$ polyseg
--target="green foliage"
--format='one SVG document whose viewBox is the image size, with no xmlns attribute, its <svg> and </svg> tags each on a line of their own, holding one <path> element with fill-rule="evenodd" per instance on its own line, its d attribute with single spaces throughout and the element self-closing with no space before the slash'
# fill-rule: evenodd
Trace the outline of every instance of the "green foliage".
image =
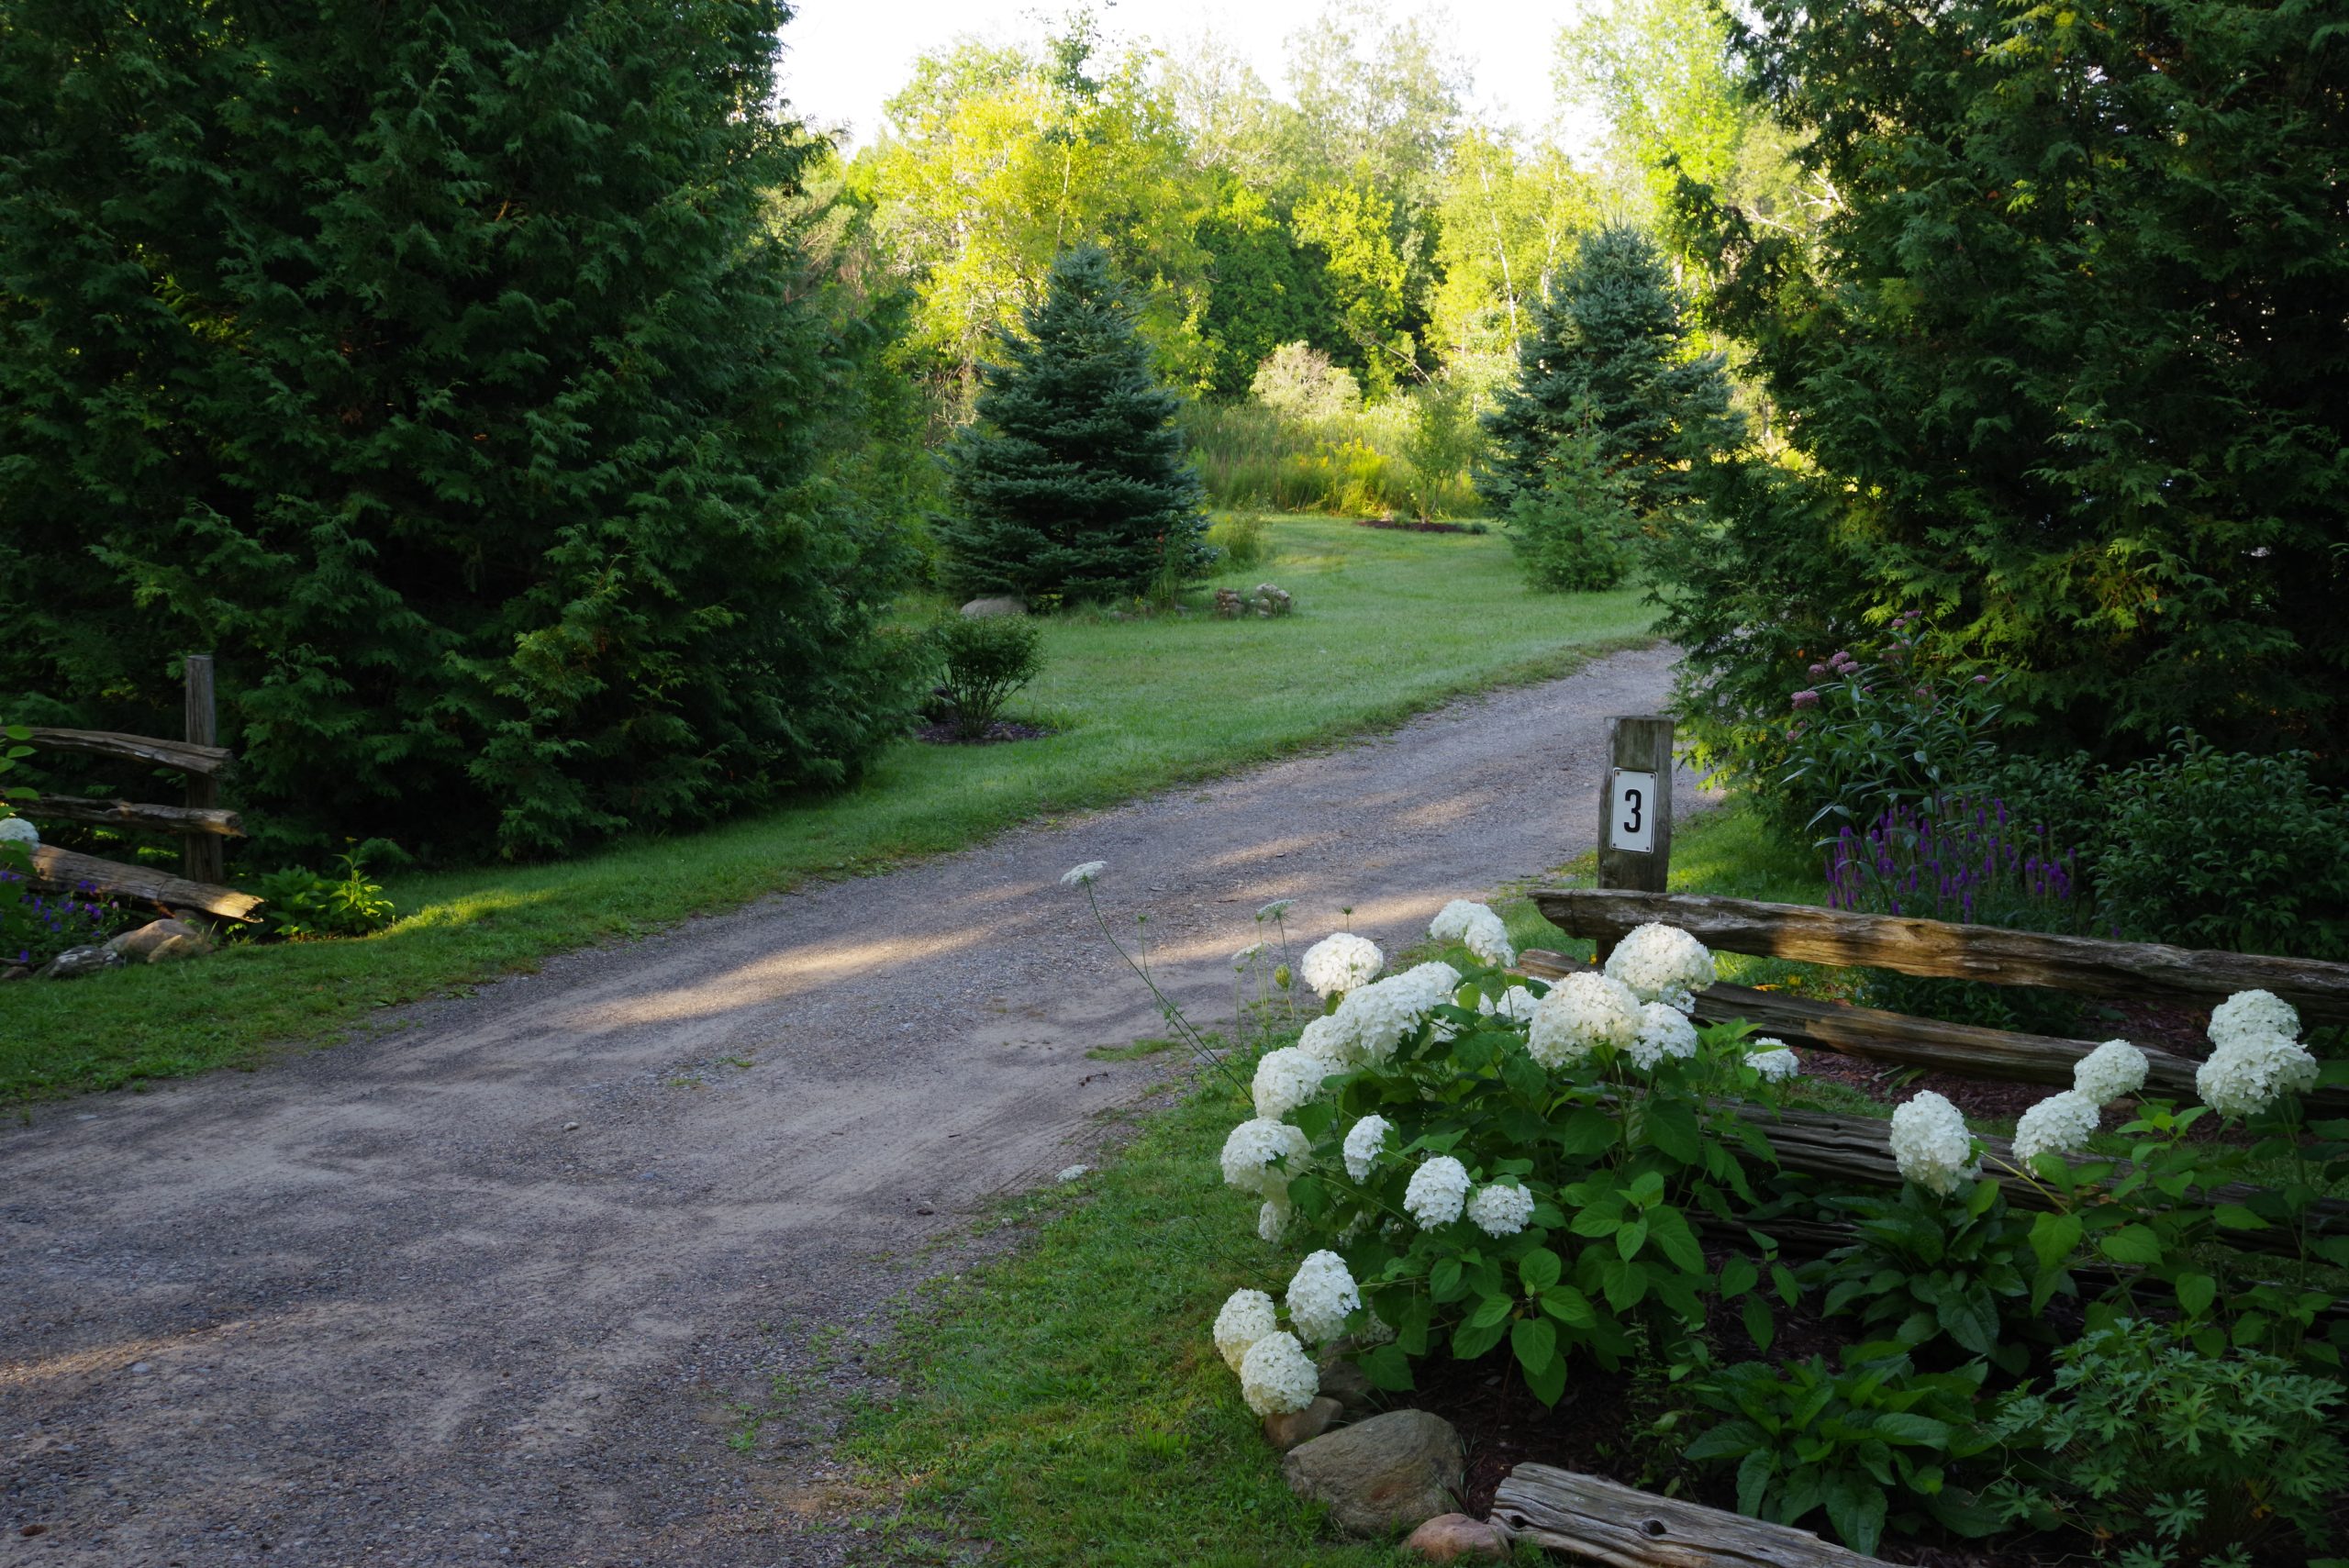
<svg viewBox="0 0 2349 1568">
<path fill-rule="evenodd" d="M 1686 498 L 1689 464 L 1704 465 L 1737 439 L 1720 357 L 1691 352 L 1670 275 L 1650 239 L 1620 224 L 1585 237 L 1572 264 L 1556 272 L 1547 295 L 1530 311 L 1530 332 L 1519 347 L 1519 375 L 1485 421 L 1497 449 L 1478 488 L 1498 508 L 1522 491 L 1539 488 L 1564 436 L 1588 425 L 1606 464 L 1623 477 L 1639 511 L 1658 512 Z"/>
<path fill-rule="evenodd" d="M 1228 507 L 1323 512 L 1355 518 L 1416 510 L 1424 495 L 1441 510 L 1455 515 L 1474 508 L 1475 496 L 1459 484 L 1427 486 L 1404 455 L 1412 439 L 1411 405 L 1398 400 L 1310 423 L 1281 418 L 1260 404 L 1190 405 L 1179 417 L 1196 466 L 1215 505 Z"/>
<path fill-rule="evenodd" d="M 1256 367 L 1247 388 L 1250 396 L 1286 426 L 1306 428 L 1345 418 L 1360 411 L 1361 389 L 1353 375 L 1311 345 L 1300 340 L 1279 345 Z"/>
<path fill-rule="evenodd" d="M 1638 527 L 1626 484 L 1606 467 L 1595 433 L 1584 426 L 1564 431 L 1536 486 L 1516 490 L 1504 515 L 1510 540 L 1531 584 L 1550 591 L 1595 591 L 1620 585 L 1631 565 L 1628 541 Z"/>
<path fill-rule="evenodd" d="M 2093 864 L 2103 913 L 2125 939 L 2337 960 L 2349 956 L 2349 864 L 2340 848 L 2349 838 L 2349 803 L 2311 778 L 2315 759 L 2299 751 L 2266 756 L 2224 752 L 2192 735 L 2180 735 L 2166 756 L 2117 771 L 2101 779 L 2099 792 L 2108 812 Z"/>
<path fill-rule="evenodd" d="M 390 25 L 370 9 L 177 7 L 135 14 L 89 0 L 35 0 L 11 7 L 0 73 L 0 693 L 96 728 L 176 733 L 180 651 L 217 651 L 224 741 L 240 754 L 239 804 L 284 847 L 379 832 L 438 851 L 543 854 L 635 828 L 689 825 L 854 774 L 906 709 L 868 635 L 899 572 L 896 530 L 818 483 L 812 443 L 840 346 L 803 300 L 796 245 L 773 220 L 816 146 L 772 107 L 781 0 L 651 7 L 459 2 Z"/>
<path fill-rule="evenodd" d="M 1483 431 L 1476 414 L 1477 390 L 1465 375 L 1447 374 L 1417 385 L 1407 397 L 1409 421 L 1402 449 L 1412 510 L 1420 521 L 1431 520 L 1469 495 L 1472 469 L 1484 450 Z"/>
<path fill-rule="evenodd" d="M 328 876 L 299 867 L 285 868 L 261 877 L 256 891 L 265 901 L 260 914 L 271 933 L 290 940 L 361 937 L 386 928 L 398 917 L 394 903 L 371 877 L 359 854 L 339 856 L 340 876 Z"/>
<path fill-rule="evenodd" d="M 1210 361 L 1208 390 L 1229 398 L 1250 393 L 1262 366 L 1286 345 L 1301 343 L 1326 353 L 1349 350 L 1330 296 L 1326 251 L 1299 239 L 1288 224 L 1271 211 L 1263 194 L 1234 182 L 1221 205 L 1200 224 L 1197 240 L 1211 258 L 1212 285 L 1201 329 Z"/>
<path fill-rule="evenodd" d="M 31 858 L 26 845 L 13 840 L 0 840 L 0 966 L 38 967 L 71 949 L 100 942 L 142 920 L 87 881 L 67 893 L 39 893 L 30 887 Z"/>
<path fill-rule="evenodd" d="M 960 733 L 974 740 L 986 735 L 1012 694 L 1031 682 L 1042 668 L 1041 629 L 1024 616 L 976 617 L 950 616 L 937 622 L 930 633 L 931 649 L 942 670 L 941 684 L 953 709 Z"/>
<path fill-rule="evenodd" d="M 2326 1544 L 2329 1507 L 2349 1486 L 2349 1453 L 2338 1435 L 2343 1390 L 2334 1380 L 2307 1375 L 2278 1356 L 2238 1348 L 2204 1352 L 2168 1326 L 2126 1318 L 2065 1348 L 2046 1393 L 2021 1390 L 1998 1402 L 1991 1428 L 2016 1453 L 2014 1475 L 1992 1494 L 2012 1519 L 2077 1528 L 2099 1540 L 2139 1543 L 2122 1561 L 2132 1568 L 2161 1568 L 2202 1561 L 2206 1554 L 2257 1544 L 2287 1527 L 2310 1545 Z"/>
<path fill-rule="evenodd" d="M 1242 568 L 1259 565 L 1271 558 L 1273 551 L 1267 523 L 1260 516 L 1244 514 L 1221 517 L 1211 524 L 1205 538 L 1208 546 L 1219 552 L 1217 564 Z"/>
<path fill-rule="evenodd" d="M 1173 420 L 1181 400 L 1158 384 L 1127 292 L 1112 274 L 1106 251 L 1088 246 L 1069 250 L 1054 264 L 1043 300 L 1024 317 L 1025 334 L 1002 339 L 1003 362 L 985 367 L 974 423 L 958 434 L 948 454 L 951 485 L 961 515 L 937 524 L 957 584 L 969 589 L 1078 598 L 1122 597 L 1141 593 L 1169 562 L 1187 579 L 1205 570 L 1201 487 Z"/>
<path fill-rule="evenodd" d="M 1983 1357 L 2012 1375 L 2025 1369 L 2032 1346 L 2052 1344 L 2054 1331 L 2043 1317 L 2054 1296 L 2077 1293 L 2062 1258 L 2043 1262 L 2032 1247 L 2032 1219 L 2010 1209 L 1998 1183 L 1981 1182 L 1959 1197 L 1946 1200 L 1908 1183 L 1896 1196 L 1830 1196 L 1826 1207 L 1852 1218 L 1859 1238 L 1804 1271 L 1805 1284 L 1823 1288 L 1823 1315 L 1855 1314 L 1870 1338 L 1892 1340 L 1909 1353 L 1946 1362 Z"/>
<path fill-rule="evenodd" d="M 2349 327 L 2338 306 L 2349 271 L 2328 185 L 2342 145 L 2349 63 L 2326 8 L 2189 0 L 2155 6 L 2097 3 L 2054 10 L 1962 0 L 1919 27 L 1909 10 L 1875 0 L 1824 7 L 1768 0 L 1736 16 L 1738 69 L 1755 83 L 1807 172 L 1838 192 L 1836 209 L 1807 237 L 1748 217 L 1695 182 L 1680 201 L 1717 277 L 1709 320 L 1753 344 L 1753 364 L 1801 456 L 1768 480 L 1709 496 L 1731 538 L 1718 572 L 1685 577 L 1675 596 L 1696 684 L 1739 679 L 1730 667 L 1845 639 L 1869 606 L 1930 607 L 1943 649 L 2006 664 L 2043 748 L 2124 758 L 2188 723 L 2230 747 L 2293 744 L 2339 758 L 2349 628 L 2334 612 L 2346 569 L 2341 432 L 2349 422 Z M 1761 601 L 1786 629 L 1735 647 Z M 1816 512 L 1824 527 L 1790 529 L 1787 511 Z"/>
<path fill-rule="evenodd" d="M 1980 1365 L 1953 1373 L 1920 1373 L 1894 1346 L 1867 1346 L 1839 1372 L 1817 1356 L 1776 1369 L 1761 1362 L 1738 1363 L 1701 1376 L 1691 1388 L 1698 1401 L 1730 1417 L 1689 1443 L 1687 1458 L 1717 1465 L 1735 1462 L 1739 1512 L 1790 1526 L 1822 1509 L 1835 1534 L 1860 1554 L 1873 1554 L 1887 1525 L 1911 1534 L 1930 1518 L 1964 1533 L 1982 1533 L 1986 1521 L 1970 1497 L 1949 1487 L 1949 1467 L 1988 1450 L 1992 1440 L 1976 1425 L 1975 1402 L 1984 1373 Z"/>
</svg>

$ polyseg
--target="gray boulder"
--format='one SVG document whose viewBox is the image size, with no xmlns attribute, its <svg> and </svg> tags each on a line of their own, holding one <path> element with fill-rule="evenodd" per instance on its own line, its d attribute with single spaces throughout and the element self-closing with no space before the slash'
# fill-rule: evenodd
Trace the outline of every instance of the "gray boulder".
<svg viewBox="0 0 2349 1568">
<path fill-rule="evenodd" d="M 174 918 L 162 918 L 115 937 L 103 945 L 120 955 L 128 962 L 149 962 L 157 951 L 176 939 L 191 940 L 209 951 L 209 939 L 202 929 L 189 923 Z"/>
<path fill-rule="evenodd" d="M 1284 1461 L 1284 1476 L 1298 1496 L 1328 1506 L 1331 1524 L 1343 1534 L 1359 1539 L 1383 1539 L 1458 1508 L 1455 1495 L 1464 1484 L 1464 1456 L 1461 1438 L 1450 1422 L 1427 1411 L 1405 1408 L 1329 1431 L 1290 1451 Z"/>
<path fill-rule="evenodd" d="M 960 613 L 964 617 L 980 618 L 1006 616 L 1023 616 L 1027 613 L 1024 602 L 1017 597 L 1001 596 L 974 599 L 962 606 Z"/>
<path fill-rule="evenodd" d="M 127 962 L 122 955 L 103 945 L 91 945 L 66 950 L 39 970 L 39 977 L 49 979 L 73 979 L 124 967 Z"/>
<path fill-rule="evenodd" d="M 1323 1396 L 1315 1398 L 1305 1409 L 1292 1413 L 1270 1415 L 1264 1418 L 1264 1428 L 1266 1441 L 1283 1453 L 1321 1435 L 1342 1412 L 1343 1407 L 1337 1399 Z"/>
</svg>

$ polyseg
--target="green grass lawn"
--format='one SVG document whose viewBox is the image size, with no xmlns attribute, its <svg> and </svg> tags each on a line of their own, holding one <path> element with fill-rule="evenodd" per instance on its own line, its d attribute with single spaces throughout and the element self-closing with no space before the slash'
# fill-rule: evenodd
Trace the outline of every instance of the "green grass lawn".
<svg viewBox="0 0 2349 1568">
<path fill-rule="evenodd" d="M 896 745 L 858 788 L 692 836 L 632 841 L 577 861 L 414 875 L 388 885 L 406 918 L 368 940 L 237 948 L 200 962 L 0 988 L 0 1100 L 10 1102 L 257 1061 L 275 1046 L 316 1042 L 366 1021 L 372 1008 L 472 986 L 581 944 L 634 934 L 822 876 L 865 874 L 910 857 L 952 850 L 1037 816 L 1103 805 L 1389 724 L 1464 692 L 1564 673 L 1588 654 L 1643 640 L 1651 617 L 1635 588 L 1598 595 L 1535 595 L 1523 587 L 1504 537 L 1381 531 L 1326 518 L 1283 517 L 1272 521 L 1275 559 L 1215 579 L 1243 589 L 1272 580 L 1294 594 L 1298 610 L 1287 618 L 1220 621 L 1204 614 L 1126 620 L 1087 611 L 1045 624 L 1046 673 L 1013 703 L 1011 714 L 1057 727 L 1048 739 L 985 749 Z"/>
</svg>

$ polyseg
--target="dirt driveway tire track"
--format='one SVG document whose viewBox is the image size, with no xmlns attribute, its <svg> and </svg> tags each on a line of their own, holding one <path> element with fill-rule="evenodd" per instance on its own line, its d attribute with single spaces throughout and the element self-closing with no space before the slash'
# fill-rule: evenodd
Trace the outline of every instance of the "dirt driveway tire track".
<svg viewBox="0 0 2349 1568">
<path fill-rule="evenodd" d="M 1292 930 L 1318 936 L 1339 919 L 1392 947 L 1412 941 L 1438 906 L 1553 865 L 1589 846 L 1606 715 L 1652 711 L 1666 694 L 1669 651 L 1612 655 L 1564 679 L 1456 705 L 1375 740 L 1049 825 L 883 876 L 810 888 L 631 945 L 577 952 L 469 998 L 406 1009 L 397 1028 L 263 1069 L 44 1106 L 0 1145 L 0 1564 L 820 1564 L 842 1562 L 852 1540 L 827 1514 L 823 1435 L 778 1421 L 762 1452 L 740 1453 L 726 1440 L 778 1371 L 817 1366 L 811 1347 L 838 1326 L 880 1327 L 890 1297 L 974 1255 L 967 1220 L 995 1195 L 1036 1185 L 1097 1149 L 1109 1116 L 1161 1082 L 1172 1058 L 1097 1062 L 1086 1051 L 1161 1032 L 1157 1017 L 1057 876 L 1077 861 L 1108 862 L 1098 891 L 1113 922 L 1147 911 L 1163 981 L 1203 1018 L 1229 1014 L 1231 951 L 1254 938 L 1260 903 L 1295 897 Z"/>
</svg>

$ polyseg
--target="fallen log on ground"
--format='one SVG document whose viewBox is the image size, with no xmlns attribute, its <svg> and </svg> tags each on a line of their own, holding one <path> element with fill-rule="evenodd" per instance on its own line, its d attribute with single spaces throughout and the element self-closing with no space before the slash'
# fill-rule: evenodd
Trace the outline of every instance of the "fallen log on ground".
<svg viewBox="0 0 2349 1568">
<path fill-rule="evenodd" d="M 1881 1561 L 1828 1542 L 1807 1531 L 1757 1520 L 1683 1500 L 1663 1497 L 1603 1479 L 1533 1463 L 1519 1464 L 1499 1483 L 1490 1517 L 1518 1537 L 1614 1568 L 1887 1568 Z"/>
</svg>

